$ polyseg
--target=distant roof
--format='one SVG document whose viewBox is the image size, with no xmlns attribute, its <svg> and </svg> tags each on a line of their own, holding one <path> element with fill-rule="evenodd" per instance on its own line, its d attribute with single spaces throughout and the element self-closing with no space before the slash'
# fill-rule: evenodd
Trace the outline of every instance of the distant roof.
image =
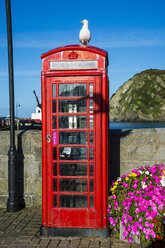
<svg viewBox="0 0 165 248">
<path fill-rule="evenodd" d="M 41 55 L 41 59 L 42 59 L 52 54 L 57 53 L 63 51 L 75 49 L 73 50 L 82 50 L 91 52 L 96 53 L 105 57 L 108 57 L 108 55 L 107 51 L 104 50 L 97 47 L 90 46 L 86 45 L 87 46 L 81 45 L 66 45 L 68 46 L 59 47 L 51 50 Z"/>
</svg>

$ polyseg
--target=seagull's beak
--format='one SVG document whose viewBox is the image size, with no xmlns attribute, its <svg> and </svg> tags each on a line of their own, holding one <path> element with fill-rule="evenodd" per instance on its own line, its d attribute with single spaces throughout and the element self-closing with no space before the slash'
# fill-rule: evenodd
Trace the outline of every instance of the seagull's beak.
<svg viewBox="0 0 165 248">
<path fill-rule="evenodd" d="M 83 23 L 85 22 L 81 21 L 79 22 Z"/>
</svg>

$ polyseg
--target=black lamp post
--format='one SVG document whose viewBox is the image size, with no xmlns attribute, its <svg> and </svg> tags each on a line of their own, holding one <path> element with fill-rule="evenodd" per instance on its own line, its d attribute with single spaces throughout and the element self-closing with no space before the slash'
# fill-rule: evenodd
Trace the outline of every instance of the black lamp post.
<svg viewBox="0 0 165 248">
<path fill-rule="evenodd" d="M 8 47 L 8 57 L 9 77 L 9 91 L 10 111 L 10 148 L 8 154 L 8 187 L 9 197 L 7 203 L 7 211 L 10 212 L 15 212 L 20 210 L 20 206 L 19 201 L 17 195 L 17 188 L 18 190 L 17 183 L 17 153 L 15 144 L 15 140 L 14 113 L 14 87 L 13 66 L 13 55 L 12 38 L 12 34 L 11 15 L 10 0 L 6 0 L 6 11 L 7 27 Z"/>
</svg>

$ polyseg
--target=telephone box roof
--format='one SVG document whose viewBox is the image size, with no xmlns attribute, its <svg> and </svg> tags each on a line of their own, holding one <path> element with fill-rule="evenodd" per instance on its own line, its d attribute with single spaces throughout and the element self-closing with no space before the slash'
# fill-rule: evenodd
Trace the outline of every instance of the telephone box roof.
<svg viewBox="0 0 165 248">
<path fill-rule="evenodd" d="M 107 51 L 104 50 L 97 47 L 80 45 L 66 45 L 68 46 L 59 47 L 51 50 L 41 55 L 41 59 L 42 59 L 52 54 L 64 51 L 71 50 L 76 50 L 87 51 L 95 53 L 108 58 L 108 54 Z"/>
</svg>

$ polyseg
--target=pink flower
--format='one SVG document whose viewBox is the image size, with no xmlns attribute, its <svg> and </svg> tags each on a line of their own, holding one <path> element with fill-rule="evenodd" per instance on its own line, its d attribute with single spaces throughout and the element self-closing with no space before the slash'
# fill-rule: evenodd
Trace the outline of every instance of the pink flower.
<svg viewBox="0 0 165 248">
<path fill-rule="evenodd" d="M 119 205 L 117 201 L 115 201 L 114 204 L 114 209 L 116 209 L 118 205 Z"/>
<path fill-rule="evenodd" d="M 136 184 L 135 183 L 132 187 L 135 189 L 137 189 L 138 185 Z"/>
<path fill-rule="evenodd" d="M 163 170 L 162 166 L 158 166 L 158 170 L 162 171 Z"/>
<path fill-rule="evenodd" d="M 129 244 L 130 243 L 134 240 L 130 237 L 128 239 Z"/>
<path fill-rule="evenodd" d="M 133 217 L 132 216 L 128 216 L 128 221 L 130 221 L 130 223 L 133 219 Z"/>
<path fill-rule="evenodd" d="M 134 192 L 129 192 L 128 195 L 130 196 L 134 196 Z"/>
<path fill-rule="evenodd" d="M 138 213 L 140 212 L 138 207 L 137 209 L 136 207 L 135 212 Z"/>
<path fill-rule="evenodd" d="M 155 174 L 157 171 L 155 167 L 153 165 L 150 169 L 150 172 L 153 174 Z"/>
<path fill-rule="evenodd" d="M 123 234 L 123 236 L 127 237 L 129 233 L 126 229 L 122 234 Z"/>
<path fill-rule="evenodd" d="M 141 216 L 139 219 L 139 223 L 140 223 L 144 220 L 143 219 Z"/>
<path fill-rule="evenodd" d="M 115 196 L 110 196 L 110 198 L 115 200 L 116 199 L 118 198 Z"/>
<path fill-rule="evenodd" d="M 125 178 L 126 176 L 127 175 L 122 175 L 121 178 Z"/>
<path fill-rule="evenodd" d="M 128 184 L 124 182 L 123 181 L 123 186 L 127 188 L 129 187 L 129 184 Z"/>
<path fill-rule="evenodd" d="M 149 234 L 145 234 L 145 238 L 149 240 L 150 238 Z"/>
<path fill-rule="evenodd" d="M 135 191 L 135 193 L 141 195 L 142 193 L 142 191 L 140 189 L 139 191 Z"/>
<path fill-rule="evenodd" d="M 145 229 L 144 228 L 143 224 L 139 224 L 139 229 L 141 230 Z"/>
<path fill-rule="evenodd" d="M 146 176 L 143 180 L 145 183 L 147 181 L 147 177 Z"/>
</svg>

